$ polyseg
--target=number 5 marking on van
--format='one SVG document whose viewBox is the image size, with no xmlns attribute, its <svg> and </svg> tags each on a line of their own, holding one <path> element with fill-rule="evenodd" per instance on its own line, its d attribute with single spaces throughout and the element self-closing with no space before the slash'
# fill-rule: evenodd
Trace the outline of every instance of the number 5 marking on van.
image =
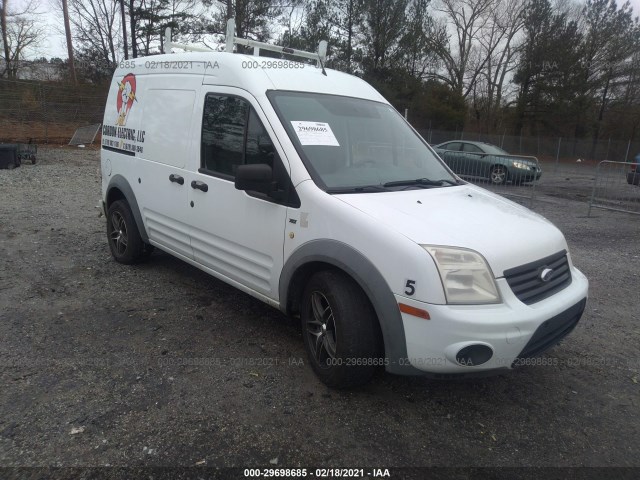
<svg viewBox="0 0 640 480">
<path fill-rule="evenodd" d="M 414 280 L 407 279 L 405 285 L 405 289 L 404 293 L 409 296 L 413 296 L 415 293 L 416 289 L 415 287 L 416 281 Z"/>
</svg>

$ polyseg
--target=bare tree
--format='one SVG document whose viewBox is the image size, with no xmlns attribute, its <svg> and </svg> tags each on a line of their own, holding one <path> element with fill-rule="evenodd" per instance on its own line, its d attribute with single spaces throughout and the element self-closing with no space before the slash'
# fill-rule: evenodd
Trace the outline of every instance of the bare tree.
<svg viewBox="0 0 640 480">
<path fill-rule="evenodd" d="M 23 61 L 27 52 L 37 47 L 44 36 L 45 32 L 44 26 L 40 21 L 39 5 L 36 0 L 31 0 L 22 4 L 20 10 L 8 10 L 8 1 L 4 0 L 2 4 L 2 10 L 0 14 L 2 29 L 2 39 L 4 55 L 4 71 L 8 78 L 16 78 L 19 70 L 21 61 Z"/>
<path fill-rule="evenodd" d="M 489 17 L 484 29 L 478 40 L 479 47 L 476 59 L 483 67 L 477 79 L 478 88 L 474 88 L 474 97 L 473 101 L 476 112 L 476 118 L 485 117 L 481 123 L 485 129 L 490 130 L 495 128 L 496 117 L 502 103 L 505 92 L 505 81 L 509 74 L 513 72 L 517 66 L 516 62 L 520 46 L 516 41 L 524 26 L 524 13 L 527 4 L 526 0 L 497 0 L 496 6 L 488 12 Z"/>
<path fill-rule="evenodd" d="M 491 17 L 490 13 L 496 6 L 496 0 L 439 0 L 439 4 L 434 9 L 444 15 L 444 20 L 429 37 L 429 46 L 434 52 L 443 64 L 444 72 L 434 75 L 440 80 L 445 82 L 455 91 L 466 97 L 473 89 L 477 79 L 484 67 L 487 57 L 478 58 L 479 40 Z M 450 34 L 451 29 L 454 33 Z"/>
<path fill-rule="evenodd" d="M 74 27 L 76 40 L 80 48 L 86 51 L 91 51 L 93 55 L 97 55 L 96 63 L 111 64 L 117 63 L 120 45 L 119 29 L 120 14 L 117 3 L 112 0 L 69 0 L 70 20 Z"/>
</svg>

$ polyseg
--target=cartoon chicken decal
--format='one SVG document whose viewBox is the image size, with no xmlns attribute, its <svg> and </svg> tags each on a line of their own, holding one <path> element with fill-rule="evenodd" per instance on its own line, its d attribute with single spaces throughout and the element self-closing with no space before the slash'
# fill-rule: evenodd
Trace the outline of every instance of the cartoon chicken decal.
<svg viewBox="0 0 640 480">
<path fill-rule="evenodd" d="M 132 106 L 134 101 L 137 101 L 135 93 L 136 93 L 136 79 L 134 74 L 130 73 L 123 77 L 122 81 L 118 83 L 119 91 L 117 98 L 117 106 L 118 116 L 116 125 L 121 126 L 126 125 L 127 116 Z"/>
</svg>

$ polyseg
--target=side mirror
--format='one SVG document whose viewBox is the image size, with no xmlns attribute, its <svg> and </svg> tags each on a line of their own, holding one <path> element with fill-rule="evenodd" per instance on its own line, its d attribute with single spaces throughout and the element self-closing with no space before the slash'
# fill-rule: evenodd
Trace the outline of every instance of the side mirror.
<svg viewBox="0 0 640 480">
<path fill-rule="evenodd" d="M 271 166 L 264 164 L 249 164 L 247 165 L 239 165 L 236 170 L 235 179 L 235 188 L 239 190 L 245 190 L 260 192 L 268 195 L 272 193 L 274 189 L 273 180 L 273 174 Z"/>
</svg>

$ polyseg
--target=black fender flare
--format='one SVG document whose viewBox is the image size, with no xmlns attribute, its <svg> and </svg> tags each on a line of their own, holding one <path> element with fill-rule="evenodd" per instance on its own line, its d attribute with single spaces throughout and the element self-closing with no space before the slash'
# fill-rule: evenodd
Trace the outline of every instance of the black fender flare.
<svg viewBox="0 0 640 480">
<path fill-rule="evenodd" d="M 141 237 L 145 243 L 149 243 L 149 238 L 146 231 L 137 201 L 133 190 L 128 182 L 123 176 L 118 174 L 113 176 L 110 180 L 107 188 L 106 199 L 109 199 L 110 194 L 113 189 L 116 188 L 123 194 L 132 212 Z M 105 210 L 109 209 L 107 204 Z"/>
<path fill-rule="evenodd" d="M 382 333 L 387 361 L 386 370 L 392 373 L 408 375 L 422 374 L 407 362 L 400 359 L 407 359 L 406 338 L 402 319 L 397 302 L 394 295 L 383 276 L 368 258 L 350 245 L 336 240 L 321 239 L 307 242 L 299 247 L 289 256 L 282 270 L 279 285 L 280 308 L 284 313 L 289 314 L 292 299 L 288 298 L 291 290 L 291 283 L 297 271 L 308 263 L 319 262 L 331 265 L 345 272 L 360 286 L 369 299 L 377 315 Z"/>
</svg>

